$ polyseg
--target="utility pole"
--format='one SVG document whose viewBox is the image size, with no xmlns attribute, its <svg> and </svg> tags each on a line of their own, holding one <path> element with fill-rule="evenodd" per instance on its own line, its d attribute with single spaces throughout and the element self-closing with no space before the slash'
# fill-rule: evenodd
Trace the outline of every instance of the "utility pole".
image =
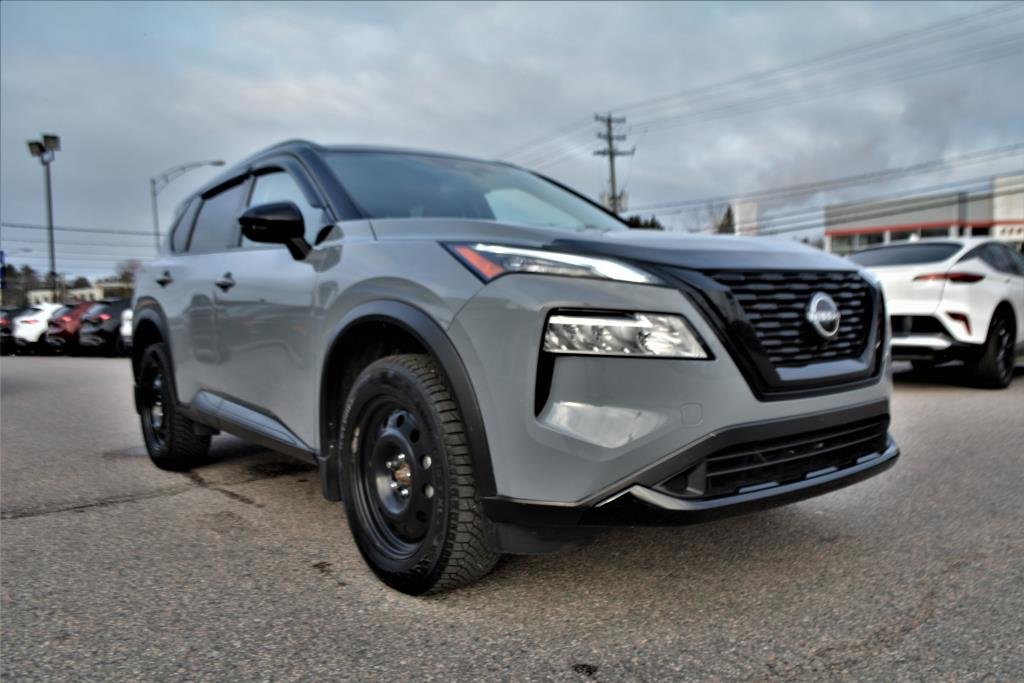
<svg viewBox="0 0 1024 683">
<path fill-rule="evenodd" d="M 632 156 L 635 152 L 635 147 L 629 150 L 618 149 L 615 145 L 615 141 L 624 141 L 627 136 L 623 133 L 615 133 L 614 128 L 615 124 L 622 124 L 626 122 L 626 117 L 614 117 L 610 112 L 606 115 L 595 114 L 595 121 L 604 124 L 604 130 L 597 133 L 597 137 L 605 142 L 606 147 L 594 151 L 595 156 L 607 156 L 609 161 L 610 192 L 607 203 L 608 208 L 614 213 L 618 213 L 625 208 L 623 197 L 618 191 L 616 175 L 615 160 L 616 156 Z"/>
<path fill-rule="evenodd" d="M 53 209 L 50 165 L 55 157 L 55 152 L 60 151 L 61 147 L 59 136 L 52 134 L 43 134 L 40 140 L 32 140 L 27 143 L 31 155 L 40 159 L 45 171 L 45 183 L 49 252 L 49 274 L 52 302 L 57 304 L 58 298 L 57 273 L 56 273 L 53 216 Z"/>
</svg>

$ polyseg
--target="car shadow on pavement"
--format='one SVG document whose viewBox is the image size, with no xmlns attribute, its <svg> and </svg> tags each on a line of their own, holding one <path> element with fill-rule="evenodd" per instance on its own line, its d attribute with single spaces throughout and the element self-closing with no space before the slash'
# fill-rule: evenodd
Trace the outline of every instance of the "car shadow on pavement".
<svg viewBox="0 0 1024 683">
<path fill-rule="evenodd" d="M 897 386 L 902 384 L 920 386 L 947 386 L 965 388 L 985 388 L 968 366 L 958 363 L 954 363 L 921 370 L 900 363 L 894 368 L 893 379 Z M 1019 365 L 1015 368 L 1014 375 L 1015 381 L 1019 381 L 1024 374 L 1024 365 Z"/>
</svg>

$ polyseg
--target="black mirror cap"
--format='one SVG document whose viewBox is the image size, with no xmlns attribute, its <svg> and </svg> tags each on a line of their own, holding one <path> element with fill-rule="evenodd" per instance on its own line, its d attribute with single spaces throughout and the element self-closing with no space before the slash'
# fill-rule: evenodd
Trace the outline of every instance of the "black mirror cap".
<svg viewBox="0 0 1024 683">
<path fill-rule="evenodd" d="M 299 260 L 305 258 L 311 248 L 304 238 L 305 227 L 302 213 L 293 202 L 274 202 L 252 207 L 245 211 L 238 219 L 243 235 L 253 242 L 283 244 L 287 246 L 293 257 Z"/>
</svg>

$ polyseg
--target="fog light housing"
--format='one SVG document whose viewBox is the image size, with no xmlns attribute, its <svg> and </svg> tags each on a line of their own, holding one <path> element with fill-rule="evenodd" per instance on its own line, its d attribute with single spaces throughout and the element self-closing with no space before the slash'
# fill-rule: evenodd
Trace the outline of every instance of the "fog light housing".
<svg viewBox="0 0 1024 683">
<path fill-rule="evenodd" d="M 708 359 L 710 355 L 703 342 L 685 318 L 676 315 L 645 313 L 600 313 L 561 312 L 550 315 L 545 328 L 543 350 L 550 353 L 615 356 Z"/>
</svg>

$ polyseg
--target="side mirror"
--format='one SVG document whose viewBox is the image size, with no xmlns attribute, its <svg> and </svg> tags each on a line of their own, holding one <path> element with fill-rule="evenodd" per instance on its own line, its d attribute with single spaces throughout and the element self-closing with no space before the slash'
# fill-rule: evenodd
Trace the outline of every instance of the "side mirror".
<svg viewBox="0 0 1024 683">
<path fill-rule="evenodd" d="M 251 207 L 238 218 L 244 236 L 253 242 L 283 244 L 287 247 L 294 259 L 301 260 L 307 256 L 311 248 L 304 238 L 304 222 L 301 210 L 292 202 L 276 202 Z"/>
</svg>

